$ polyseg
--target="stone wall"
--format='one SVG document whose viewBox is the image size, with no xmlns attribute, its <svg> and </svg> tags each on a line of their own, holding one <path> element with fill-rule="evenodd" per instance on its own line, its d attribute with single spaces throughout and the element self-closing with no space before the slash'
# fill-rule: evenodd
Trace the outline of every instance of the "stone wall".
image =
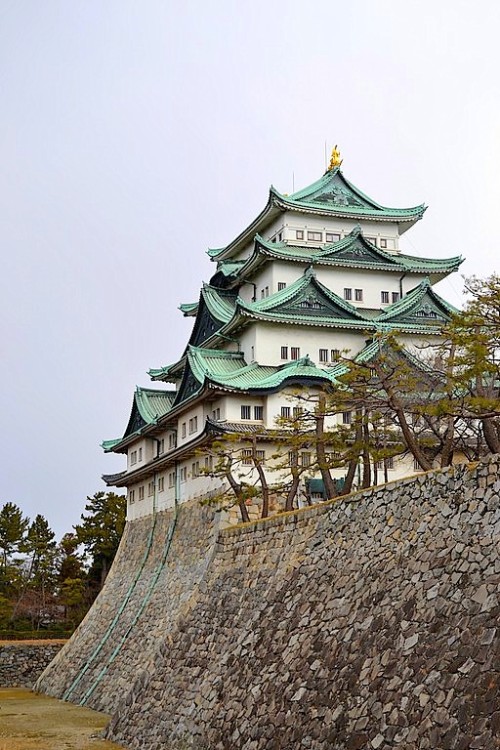
<svg viewBox="0 0 500 750">
<path fill-rule="evenodd" d="M 62 647 L 62 641 L 38 643 L 27 643 L 22 641 L 0 642 L 0 687 L 24 687 L 31 688 Z"/>
<path fill-rule="evenodd" d="M 426 474 L 267 521 L 212 533 L 209 514 L 195 507 L 182 509 L 167 561 L 161 559 L 159 531 L 155 530 L 154 554 L 162 571 L 152 587 L 148 604 L 141 609 L 135 596 L 132 613 L 119 613 L 124 576 L 128 584 L 137 573 L 137 554 L 130 542 L 146 536 L 145 522 L 131 524 L 109 583 L 81 629 L 40 681 L 39 689 L 61 697 L 69 681 L 82 677 L 69 699 L 81 701 L 111 658 L 107 656 L 86 671 L 83 665 L 115 614 L 119 623 L 108 639 L 116 650 L 118 632 L 125 636 L 115 658 L 87 699 L 90 706 L 113 713 L 107 736 L 128 747 L 143 750 L 182 747 L 253 750 L 309 748 L 313 750 L 349 750 L 386 748 L 464 750 L 471 748 L 490 750 L 500 747 L 499 669 L 500 496 L 499 457 L 483 464 Z M 144 564 L 138 582 L 151 586 L 153 565 Z M 156 521 L 163 534 L 170 521 L 165 517 Z"/>
</svg>

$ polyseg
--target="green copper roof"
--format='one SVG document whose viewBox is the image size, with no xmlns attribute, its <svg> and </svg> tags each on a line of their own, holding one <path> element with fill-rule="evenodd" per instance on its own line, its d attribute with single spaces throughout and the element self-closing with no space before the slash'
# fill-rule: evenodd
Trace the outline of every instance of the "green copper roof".
<svg viewBox="0 0 500 750">
<path fill-rule="evenodd" d="M 122 438 L 117 438 L 119 439 L 114 439 L 102 441 L 101 446 L 105 452 L 112 452 L 112 451 L 118 444 L 122 442 Z"/>
<path fill-rule="evenodd" d="M 196 315 L 198 308 L 198 302 L 193 303 L 184 303 L 180 305 L 178 309 L 183 313 L 185 317 L 191 317 Z"/>
<path fill-rule="evenodd" d="M 303 276 L 288 286 L 264 299 L 254 302 L 246 302 L 238 297 L 236 313 L 231 325 L 237 323 L 239 315 L 275 322 L 297 323 L 318 326 L 366 327 L 369 323 L 355 307 L 332 292 L 325 286 L 318 281 L 312 268 L 307 268 Z"/>
<path fill-rule="evenodd" d="M 202 290 L 202 296 L 209 311 L 216 319 L 222 322 L 228 322 L 234 314 L 236 299 L 236 294 L 231 291 L 227 291 L 219 289 L 208 284 L 204 284 Z"/>
<path fill-rule="evenodd" d="M 140 433 L 141 430 L 148 425 L 156 423 L 159 419 L 170 411 L 174 402 L 177 392 L 137 387 L 135 392 L 129 419 L 126 429 L 122 438 L 103 441 L 101 445 L 105 452 L 110 452 L 117 448 L 123 441 L 132 436 Z"/>
<path fill-rule="evenodd" d="M 175 396 L 175 391 L 167 391 L 155 389 L 149 389 L 137 387 L 134 396 L 135 403 L 141 416 L 146 423 L 150 424 L 156 421 L 160 417 L 167 413 L 171 409 Z"/>
<path fill-rule="evenodd" d="M 422 204 L 414 207 L 398 209 L 385 207 L 371 199 L 346 179 L 339 167 L 326 172 L 320 179 L 303 189 L 296 192 L 289 196 L 282 196 L 278 193 L 275 193 L 288 204 L 316 208 L 323 208 L 336 214 L 369 217 L 409 220 L 422 217 L 426 207 Z"/>
<path fill-rule="evenodd" d="M 247 276 L 266 260 L 281 260 L 311 264 L 396 272 L 401 273 L 407 272 L 433 274 L 441 277 L 458 269 L 463 260 L 460 256 L 443 259 L 432 259 L 387 252 L 378 248 L 366 239 L 359 226 L 344 238 L 334 243 L 327 244 L 320 248 L 290 245 L 285 242 L 269 242 L 256 234 L 254 250 L 252 254 L 241 268 L 241 276 Z"/>
<path fill-rule="evenodd" d="M 397 328 L 398 324 L 410 324 L 430 326 L 443 326 L 457 310 L 434 291 L 428 279 L 424 279 L 417 287 L 405 295 L 402 299 L 386 308 L 373 322 L 380 324 L 390 323 L 393 328 Z"/>
<path fill-rule="evenodd" d="M 396 349 L 383 333 L 376 337 L 354 356 L 353 361 L 357 364 L 368 364 L 381 355 L 385 355 L 392 352 L 401 356 L 410 362 L 417 369 L 429 374 L 433 372 L 432 368 L 422 360 L 413 355 L 410 351 L 398 343 Z M 349 361 L 345 360 L 338 363 L 331 367 L 331 373 L 336 379 L 340 378 L 349 371 Z"/>
<path fill-rule="evenodd" d="M 201 290 L 199 302 L 182 304 L 178 307 L 186 317 L 192 317 L 197 315 L 200 310 L 200 306 L 204 302 L 209 312 L 213 317 L 222 322 L 228 322 L 233 315 L 234 311 L 236 297 L 235 293 L 230 290 L 224 290 L 209 284 L 204 283 Z"/>
<path fill-rule="evenodd" d="M 230 243 L 226 247 L 209 249 L 207 252 L 212 260 L 230 260 L 255 234 L 263 230 L 284 211 L 295 211 L 300 213 L 361 220 L 365 219 L 394 222 L 400 224 L 400 234 L 422 217 L 426 207 L 422 204 L 409 208 L 391 208 L 385 207 L 371 199 L 346 179 L 340 169 L 335 169 L 327 172 L 318 180 L 307 187 L 288 196 L 279 193 L 274 187 L 270 188 L 269 197 L 266 205 L 259 215 Z"/>
<path fill-rule="evenodd" d="M 247 365 L 241 353 L 211 350 L 189 346 L 187 352 L 186 368 L 182 384 L 177 395 L 176 405 L 201 392 L 203 387 L 210 386 L 224 390 L 248 392 L 259 392 L 279 389 L 284 383 L 306 379 L 311 379 L 335 381 L 334 375 L 325 369 L 319 368 L 307 357 L 279 366 L 264 366 L 254 362 Z"/>
</svg>

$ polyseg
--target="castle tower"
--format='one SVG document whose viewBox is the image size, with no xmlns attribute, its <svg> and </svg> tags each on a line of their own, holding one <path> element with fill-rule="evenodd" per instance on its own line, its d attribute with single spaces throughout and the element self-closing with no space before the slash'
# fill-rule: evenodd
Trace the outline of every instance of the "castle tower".
<svg viewBox="0 0 500 750">
<path fill-rule="evenodd" d="M 328 170 L 318 181 L 288 196 L 271 187 L 265 209 L 227 246 L 207 251 L 215 266 L 213 277 L 202 286 L 198 301 L 179 306 L 182 314 L 195 318 L 191 335 L 178 362 L 149 371 L 152 381 L 170 384 L 170 389 L 138 388 L 134 395 L 130 418 L 122 438 L 103 442 L 104 451 L 126 454 L 127 470 L 103 477 L 109 486 L 127 487 L 129 520 L 217 491 L 222 481 L 202 473 L 212 466 L 208 447 L 215 436 L 226 433 L 255 436 L 263 460 L 271 449 L 264 435 L 275 427 L 275 418 L 289 409 L 288 391 L 298 385 L 314 388 L 326 382 L 335 383 L 334 370 L 341 352 L 348 350 L 353 356 L 363 351 L 372 336 L 383 330 L 396 333 L 403 346 L 414 347 L 436 339 L 454 309 L 434 291 L 433 286 L 461 266 L 462 258 L 434 259 L 406 255 L 400 251 L 399 238 L 425 214 L 424 204 L 409 208 L 387 208 L 375 202 L 347 180 L 342 171 L 340 155 L 335 147 Z M 403 464 L 393 467 L 394 477 L 406 474 L 414 468 Z"/>
</svg>

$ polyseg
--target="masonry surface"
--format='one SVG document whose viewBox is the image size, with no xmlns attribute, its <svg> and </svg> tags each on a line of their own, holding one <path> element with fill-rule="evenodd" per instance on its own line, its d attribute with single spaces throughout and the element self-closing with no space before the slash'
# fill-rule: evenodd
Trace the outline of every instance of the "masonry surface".
<svg viewBox="0 0 500 750">
<path fill-rule="evenodd" d="M 500 457 L 487 462 L 426 474 L 264 522 L 223 530 L 217 529 L 217 516 L 196 505 L 181 506 L 175 530 L 172 512 L 129 523 L 104 590 L 80 628 L 45 671 L 38 684 L 38 690 L 112 714 L 107 736 L 135 750 L 175 748 L 263 750 L 278 749 L 346 750 L 387 748 L 460 750 L 500 748 L 499 658 L 500 508 Z"/>
</svg>

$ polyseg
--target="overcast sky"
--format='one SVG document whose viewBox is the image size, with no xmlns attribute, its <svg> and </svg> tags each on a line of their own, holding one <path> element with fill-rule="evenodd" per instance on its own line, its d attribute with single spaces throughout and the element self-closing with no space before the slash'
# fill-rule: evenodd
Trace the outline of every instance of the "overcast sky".
<svg viewBox="0 0 500 750">
<path fill-rule="evenodd" d="M 345 175 L 372 198 L 388 206 L 430 205 L 423 220 L 405 235 L 403 251 L 430 257 L 465 256 L 463 274 L 489 275 L 497 269 L 497 229 L 500 200 L 500 4 L 495 0 L 379 0 L 253 1 L 249 4 L 227 0 L 0 0 L 0 194 L 1 274 L 0 503 L 15 501 L 31 516 L 44 513 L 59 537 L 78 521 L 87 496 L 105 488 L 99 476 L 124 468 L 123 458 L 103 455 L 99 442 L 124 434 L 135 385 L 150 385 L 146 371 L 178 359 L 193 323 L 178 312 L 178 304 L 197 300 L 200 284 L 212 275 L 205 249 L 225 245 L 264 207 L 270 183 L 285 193 L 305 186 L 324 173 L 324 148 L 339 143 Z M 439 285 L 439 294 L 459 305 L 463 283 L 459 274 Z"/>
</svg>

